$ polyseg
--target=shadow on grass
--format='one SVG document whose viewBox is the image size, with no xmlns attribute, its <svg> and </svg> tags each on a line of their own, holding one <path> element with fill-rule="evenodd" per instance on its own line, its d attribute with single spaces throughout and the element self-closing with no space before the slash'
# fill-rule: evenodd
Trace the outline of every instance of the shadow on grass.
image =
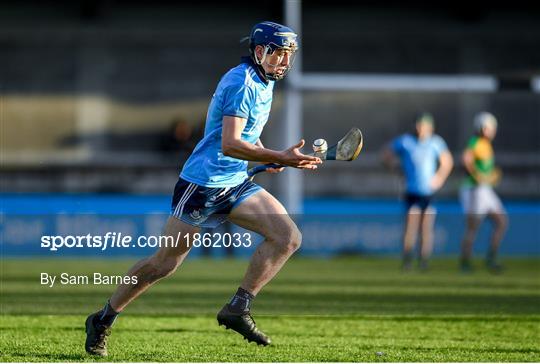
<svg viewBox="0 0 540 364">
<path fill-rule="evenodd" d="M 254 308 L 258 314 L 311 314 L 315 315 L 334 314 L 376 314 L 389 315 L 412 314 L 446 314 L 461 315 L 472 314 L 493 315 L 516 314 L 540 314 L 540 296 L 536 294 L 519 294 L 507 296 L 499 294 L 450 293 L 424 293 L 420 295 L 412 293 L 374 293 L 354 292 L 334 293 L 330 296 L 324 292 L 298 292 L 277 293 L 269 292 L 262 295 L 257 301 Z M 172 294 L 165 292 L 152 292 L 140 300 L 131 308 L 131 314 L 144 313 L 149 309 L 155 310 L 158 301 L 161 313 L 169 315 L 216 313 L 229 296 L 219 292 L 190 292 Z M 12 307 L 5 313 L 19 312 L 33 314 L 57 314 L 57 307 L 71 301 L 85 303 L 81 305 L 65 306 L 64 314 L 80 314 L 83 307 L 92 305 L 88 312 L 101 304 L 103 299 L 93 294 L 72 292 L 60 296 L 56 293 L 45 293 L 37 298 L 36 293 L 26 292 L 11 292 L 2 298 L 6 307 Z"/>
<path fill-rule="evenodd" d="M 160 328 L 154 329 L 146 327 L 142 329 L 132 328 L 127 328 L 123 327 L 118 329 L 117 332 L 137 332 L 146 333 L 150 332 L 163 333 L 197 333 L 212 334 L 216 332 L 216 330 L 206 329 L 199 329 L 195 328 L 193 329 L 179 328 L 181 327 L 175 328 Z M 217 329 L 217 322 L 216 327 Z"/>
</svg>

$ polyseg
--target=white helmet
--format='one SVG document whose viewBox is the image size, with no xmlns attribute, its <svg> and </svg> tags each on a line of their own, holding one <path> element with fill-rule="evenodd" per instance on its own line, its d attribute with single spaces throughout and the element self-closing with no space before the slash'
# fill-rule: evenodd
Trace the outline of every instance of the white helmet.
<svg viewBox="0 0 540 364">
<path fill-rule="evenodd" d="M 489 125 L 490 125 L 496 128 L 497 126 L 497 120 L 494 115 L 488 112 L 480 112 L 475 116 L 474 121 L 474 128 L 477 133 L 481 133 L 484 128 L 485 127 Z"/>
</svg>

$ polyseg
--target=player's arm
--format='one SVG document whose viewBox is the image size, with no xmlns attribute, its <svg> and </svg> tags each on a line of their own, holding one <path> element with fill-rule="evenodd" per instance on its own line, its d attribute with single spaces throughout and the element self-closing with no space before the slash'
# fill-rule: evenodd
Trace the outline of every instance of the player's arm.
<svg viewBox="0 0 540 364">
<path fill-rule="evenodd" d="M 434 191 L 440 189 L 443 185 L 447 179 L 453 167 L 453 158 L 449 150 L 447 149 L 440 153 L 439 158 L 439 167 L 436 172 L 432 180 L 432 187 Z"/>
<path fill-rule="evenodd" d="M 381 151 L 380 156 L 382 162 L 389 170 L 393 172 L 397 172 L 400 165 L 399 155 L 403 150 L 403 142 L 402 144 L 403 138 L 401 137 L 397 137 L 391 141 L 386 144 Z"/>
<path fill-rule="evenodd" d="M 463 152 L 462 157 L 462 162 L 464 167 L 468 174 L 472 177 L 478 182 L 479 182 L 479 177 L 475 167 L 474 160 L 474 153 L 472 149 L 468 148 Z"/>
<path fill-rule="evenodd" d="M 280 167 L 282 168 L 266 168 L 265 172 L 270 173 L 278 173 L 283 171 L 284 169 L 284 167 Z M 264 148 L 264 146 L 261 140 L 259 138 L 256 142 L 256 145 L 262 148 Z"/>
<path fill-rule="evenodd" d="M 473 149 L 467 147 L 463 153 L 462 158 L 462 162 L 468 174 L 478 183 L 490 183 L 489 177 L 480 172 L 476 167 L 475 162 L 475 158 Z"/>
<path fill-rule="evenodd" d="M 382 163 L 389 169 L 393 171 L 396 170 L 399 164 L 399 161 L 397 156 L 393 149 L 391 144 L 389 142 L 382 150 L 380 156 Z"/>
<path fill-rule="evenodd" d="M 305 169 L 317 169 L 316 164 L 322 163 L 320 158 L 302 154 L 299 150 L 304 144 L 303 140 L 297 144 L 283 151 L 277 151 L 265 148 L 259 140 L 256 144 L 252 144 L 241 139 L 241 134 L 245 127 L 247 120 L 243 118 L 232 116 L 225 116 L 223 119 L 222 142 L 222 150 L 225 155 L 235 158 L 250 161 L 266 163 L 273 163 Z"/>
<path fill-rule="evenodd" d="M 472 178 L 478 183 L 485 183 L 485 177 L 481 171 L 477 167 L 475 162 L 476 160 L 475 153 L 475 149 L 477 146 L 477 142 L 478 142 L 477 138 L 472 138 L 469 142 L 467 146 L 462 155 L 462 162 L 465 169 L 468 174 Z"/>
<path fill-rule="evenodd" d="M 462 162 L 468 174 L 478 183 L 496 184 L 500 181 L 502 173 L 500 169 L 496 168 L 488 175 L 484 174 L 477 170 L 475 163 L 474 151 L 468 147 L 464 152 L 462 156 Z"/>
</svg>

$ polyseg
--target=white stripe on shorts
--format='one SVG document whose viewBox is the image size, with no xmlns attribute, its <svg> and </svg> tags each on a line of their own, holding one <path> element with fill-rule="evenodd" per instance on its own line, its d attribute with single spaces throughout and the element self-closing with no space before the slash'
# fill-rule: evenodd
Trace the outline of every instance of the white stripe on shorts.
<svg viewBox="0 0 540 364">
<path fill-rule="evenodd" d="M 243 194 L 247 189 L 251 187 L 251 184 L 243 182 L 246 183 L 235 193 L 235 197 L 237 198 Z"/>
<path fill-rule="evenodd" d="M 195 191 L 197 187 L 197 185 L 193 183 L 190 183 L 184 192 L 184 193 L 180 199 L 173 213 L 173 216 L 178 217 L 180 217 L 183 211 L 184 206 L 187 201 Z"/>
</svg>

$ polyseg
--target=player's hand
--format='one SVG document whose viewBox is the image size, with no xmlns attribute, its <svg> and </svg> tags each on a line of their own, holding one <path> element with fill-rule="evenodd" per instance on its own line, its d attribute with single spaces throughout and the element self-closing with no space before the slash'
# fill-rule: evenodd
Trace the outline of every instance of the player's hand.
<svg viewBox="0 0 540 364">
<path fill-rule="evenodd" d="M 499 168 L 495 168 L 492 172 L 487 175 L 484 175 L 483 182 L 492 186 L 498 184 L 500 181 L 502 174 L 501 170 Z"/>
<path fill-rule="evenodd" d="M 502 177 L 502 172 L 500 168 L 495 168 L 491 174 L 490 177 L 491 175 L 490 181 L 491 185 L 497 185 L 500 181 Z"/>
<path fill-rule="evenodd" d="M 273 173 L 271 174 L 279 173 L 283 171 L 284 171 L 285 167 L 280 167 L 282 168 L 267 168 L 265 171 L 268 173 Z"/>
<path fill-rule="evenodd" d="M 317 169 L 317 165 L 322 163 L 322 160 L 318 157 L 303 154 L 299 151 L 305 145 L 305 140 L 302 139 L 295 145 L 281 152 L 281 157 L 279 163 L 283 165 L 289 166 L 302 169 Z"/>
<path fill-rule="evenodd" d="M 501 178 L 502 174 L 501 170 L 499 168 L 495 168 L 491 173 L 487 174 L 477 173 L 474 177 L 476 181 L 480 184 L 495 185 L 499 183 Z"/>
<path fill-rule="evenodd" d="M 431 188 L 433 191 L 433 192 L 437 191 L 442 187 L 444 183 L 444 179 L 440 176 L 436 174 L 435 175 L 431 181 Z"/>
</svg>

